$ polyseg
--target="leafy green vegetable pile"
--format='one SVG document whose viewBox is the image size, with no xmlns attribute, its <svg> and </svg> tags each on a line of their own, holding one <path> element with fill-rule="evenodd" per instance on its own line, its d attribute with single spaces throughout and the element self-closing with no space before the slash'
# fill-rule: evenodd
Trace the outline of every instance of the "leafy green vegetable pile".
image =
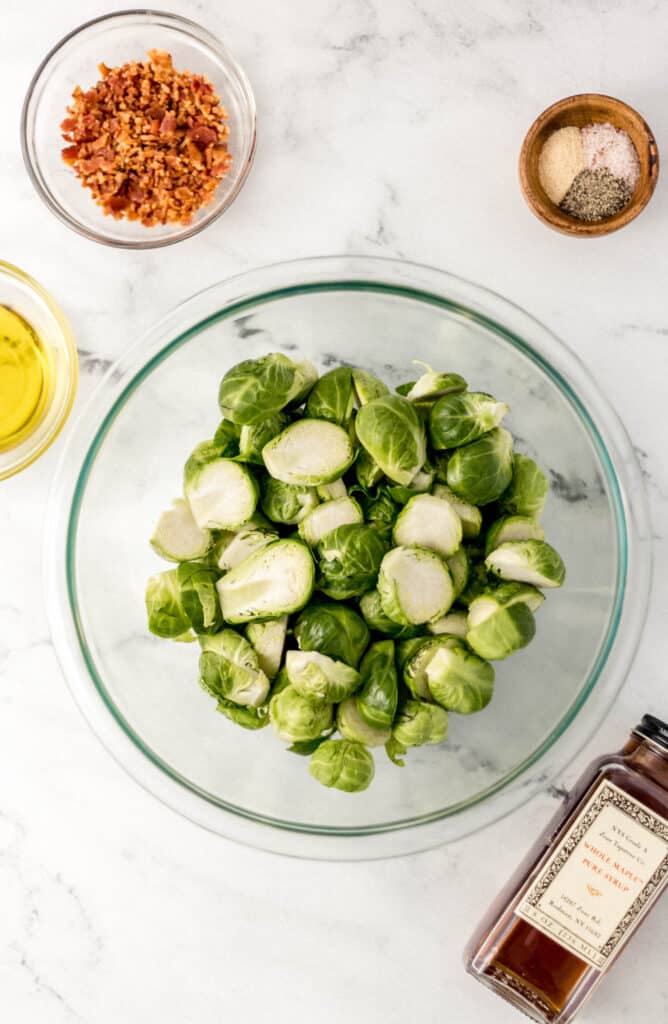
<svg viewBox="0 0 668 1024">
<path fill-rule="evenodd" d="M 561 586 L 565 576 L 562 559 L 546 541 L 539 520 L 549 487 L 536 462 L 513 451 L 513 437 L 500 424 L 509 408 L 489 395 L 470 391 L 460 375 L 431 371 L 391 393 L 382 381 L 364 370 L 339 367 L 319 376 L 311 364 L 272 354 L 234 366 L 220 382 L 219 403 L 224 417 L 213 439 L 199 444 L 184 466 L 184 496 L 159 518 L 151 543 L 159 555 L 179 565 L 149 579 L 146 595 L 149 628 L 157 636 L 200 643 L 200 681 L 223 715 L 247 729 L 259 729 L 270 723 L 292 752 L 310 756 L 310 774 L 324 785 L 351 792 L 367 789 L 375 772 L 369 748 L 384 746 L 392 762 L 401 765 L 408 748 L 446 740 L 449 712 L 468 714 L 482 710 L 491 700 L 495 673 L 489 662 L 509 656 L 530 642 L 535 632 L 534 614 L 544 599 L 541 589 Z"/>
</svg>

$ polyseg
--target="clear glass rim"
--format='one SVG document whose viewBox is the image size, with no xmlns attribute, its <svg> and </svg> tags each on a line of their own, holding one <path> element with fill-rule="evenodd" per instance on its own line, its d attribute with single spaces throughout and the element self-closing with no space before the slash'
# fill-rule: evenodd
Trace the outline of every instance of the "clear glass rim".
<svg viewBox="0 0 668 1024">
<path fill-rule="evenodd" d="M 20 123 L 21 149 L 25 167 L 33 186 L 48 209 L 65 225 L 85 238 L 113 248 L 140 250 L 159 248 L 183 241 L 195 235 L 214 222 L 231 206 L 245 183 L 253 162 L 256 150 L 256 106 L 253 91 L 245 72 L 222 42 L 205 28 L 192 20 L 170 12 L 146 8 L 130 9 L 109 13 L 84 22 L 62 37 L 43 58 L 30 81 L 23 104 Z M 173 235 L 163 239 L 129 240 L 116 239 L 87 227 L 57 201 L 44 181 L 30 132 L 35 102 L 41 93 L 43 77 L 51 63 L 68 44 L 89 30 L 105 23 L 137 20 L 148 23 L 157 20 L 165 22 L 171 27 L 206 44 L 237 78 L 241 87 L 252 128 L 250 142 L 238 181 L 219 208 L 213 210 L 196 223 Z"/>
<path fill-rule="evenodd" d="M 121 357 L 93 396 L 100 410 L 94 432 L 90 428 L 90 407 L 80 420 L 78 434 L 69 444 L 79 449 L 69 465 L 80 464 L 63 491 L 64 480 L 58 473 L 51 500 L 50 543 L 60 546 L 60 572 L 47 577 L 50 613 L 59 658 L 64 651 L 63 608 L 70 619 L 70 639 L 76 642 L 80 657 L 75 679 L 65 675 L 79 705 L 83 689 L 92 686 L 118 727 L 143 760 L 170 782 L 166 789 L 148 781 L 143 767 L 136 762 L 129 769 L 148 789 L 199 822 L 233 838 L 240 838 L 230 821 L 244 819 L 266 832 L 282 830 L 302 837 L 347 839 L 392 836 L 401 831 L 421 832 L 424 840 L 408 844 L 415 850 L 444 840 L 428 830 L 448 819 L 478 816 L 456 831 L 459 837 L 506 813 L 527 795 L 522 779 L 560 743 L 563 749 L 554 772 L 564 766 L 595 730 L 623 682 L 639 639 L 642 618 L 637 615 L 638 606 L 644 611 L 649 583 L 648 518 L 640 477 L 629 440 L 577 358 L 554 335 L 518 307 L 492 292 L 443 272 L 415 264 L 365 257 L 328 257 L 266 267 L 214 285 L 178 306 L 151 333 Z M 106 691 L 87 644 L 79 616 L 76 591 L 76 528 L 86 481 L 104 436 L 127 400 L 155 367 L 202 328 L 268 301 L 303 293 L 344 290 L 368 291 L 403 296 L 464 313 L 505 339 L 539 366 L 571 404 L 593 441 L 613 499 L 618 536 L 619 561 L 615 602 L 606 633 L 589 676 L 577 697 L 540 746 L 499 780 L 470 800 L 428 814 L 366 826 L 336 827 L 289 822 L 256 813 L 213 796 L 189 782 L 146 745 L 120 713 Z M 629 616 L 626 586 L 632 569 L 635 598 L 631 633 L 627 635 L 624 655 L 616 657 L 617 667 L 599 718 L 564 744 L 575 718 L 597 687 L 617 640 L 624 611 Z M 595 420 L 574 390 L 573 376 L 595 401 L 596 411 L 613 437 L 605 442 Z M 549 341 L 550 358 L 526 342 L 527 333 Z M 202 813 L 201 802 L 225 814 L 225 825 Z M 454 291 L 476 299 L 473 304 L 447 297 Z M 276 843 L 253 836 L 249 841 L 275 850 Z M 176 800 L 171 786 L 187 790 L 187 798 Z M 490 303 L 507 315 L 497 319 L 488 312 Z M 122 756 L 115 748 L 111 751 L 128 768 L 127 748 Z M 504 809 L 489 798 L 506 793 Z M 507 327 L 509 314 L 524 330 Z M 617 458 L 617 467 L 608 449 L 611 444 Z M 182 807 L 194 798 L 200 806 Z M 205 315 L 191 315 L 200 305 Z"/>
<path fill-rule="evenodd" d="M 0 481 L 9 478 L 26 468 L 38 459 L 54 442 L 62 430 L 70 414 L 76 395 L 78 384 L 78 354 L 75 339 L 69 322 L 63 311 L 55 300 L 43 286 L 28 274 L 13 264 L 0 260 L 0 275 L 20 282 L 34 292 L 48 309 L 56 323 L 67 354 L 68 374 L 65 389 L 65 398 L 59 411 L 50 428 L 34 449 L 27 451 L 25 455 L 16 462 L 3 467 L 2 462 L 5 456 L 11 456 L 12 448 L 7 449 L 0 457 Z M 38 436 L 45 421 L 43 418 L 27 441 Z M 45 417 L 49 414 L 47 408 Z"/>
</svg>

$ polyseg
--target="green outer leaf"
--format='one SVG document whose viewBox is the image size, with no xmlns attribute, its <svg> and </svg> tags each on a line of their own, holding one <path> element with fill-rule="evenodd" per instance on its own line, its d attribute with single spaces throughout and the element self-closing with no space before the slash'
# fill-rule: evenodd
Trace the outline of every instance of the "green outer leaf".
<svg viewBox="0 0 668 1024">
<path fill-rule="evenodd" d="M 278 412 L 266 419 L 252 425 L 245 425 L 241 427 L 238 445 L 240 458 L 248 462 L 260 465 L 264 465 L 262 450 L 266 444 L 280 433 L 290 422 L 289 416 L 283 412 Z"/>
<path fill-rule="evenodd" d="M 341 603 L 324 602 L 319 604 L 311 604 L 300 614 L 294 627 L 294 634 L 300 649 L 306 651 L 316 651 L 343 662 L 354 668 L 358 666 L 361 657 L 369 642 L 370 634 L 365 622 L 356 612 Z"/>
<path fill-rule="evenodd" d="M 495 400 L 492 396 L 480 393 L 467 392 L 459 394 L 450 394 L 439 399 L 431 409 L 429 420 L 429 432 L 432 446 L 438 450 L 455 448 L 473 442 L 497 426 L 508 411 L 508 406 Z"/>
<path fill-rule="evenodd" d="M 359 410 L 355 423 L 357 437 L 364 448 L 388 477 L 395 482 L 407 486 L 424 464 L 426 456 L 426 440 L 424 426 L 413 405 L 405 399 L 397 395 L 386 395 L 366 404 Z"/>
<path fill-rule="evenodd" d="M 518 603 L 500 609 L 479 625 L 468 631 L 466 639 L 468 644 L 479 656 L 488 660 L 501 660 L 529 644 L 533 638 L 536 630 L 534 616 L 526 604 Z"/>
<path fill-rule="evenodd" d="M 196 633 L 215 633 L 222 629 L 223 621 L 216 589 L 218 573 L 199 562 L 183 562 L 178 566 L 177 574 L 181 595 L 182 606 Z"/>
<path fill-rule="evenodd" d="M 310 756 L 323 743 L 333 735 L 333 730 L 331 730 L 323 735 L 307 741 L 299 741 L 292 744 L 287 750 L 300 756 Z"/>
<path fill-rule="evenodd" d="M 263 728 L 269 724 L 268 709 L 267 704 L 257 708 L 242 707 L 226 699 L 220 699 L 217 704 L 216 710 L 233 722 L 248 730 L 258 730 Z"/>
<path fill-rule="evenodd" d="M 369 372 L 355 367 L 352 372 L 352 379 L 354 391 L 359 406 L 363 406 L 383 395 L 389 394 L 389 390 L 382 380 Z"/>
<path fill-rule="evenodd" d="M 348 367 L 337 367 L 322 375 L 311 390 L 306 406 L 306 413 L 308 417 L 330 421 L 339 425 L 346 425 L 351 417 L 354 409 L 355 401 L 352 379 L 352 370 Z"/>
<path fill-rule="evenodd" d="M 504 511 L 510 514 L 537 517 L 542 513 L 549 490 L 549 485 L 542 471 L 535 461 L 517 452 L 513 458 L 513 476 L 508 488 L 501 497 L 501 505 Z"/>
<path fill-rule="evenodd" d="M 361 743 L 345 740 L 327 740 L 313 753 L 309 766 L 310 774 L 324 786 L 336 788 L 346 792 L 359 792 L 367 789 L 374 777 L 374 762 L 372 756 Z"/>
<path fill-rule="evenodd" d="M 361 524 L 349 524 L 337 528 L 326 535 L 317 547 L 317 553 L 319 572 L 317 587 L 331 598 L 341 600 L 361 595 L 375 587 L 381 562 L 387 550 L 387 544 L 371 527 Z"/>
<path fill-rule="evenodd" d="M 191 624 L 182 604 L 181 593 L 176 568 L 155 575 L 149 578 L 146 585 L 145 602 L 148 620 L 148 628 L 153 634 L 162 638 L 181 639 L 182 635 L 189 633 Z"/>
<path fill-rule="evenodd" d="M 456 450 L 448 462 L 447 479 L 448 485 L 456 494 L 475 505 L 486 505 L 498 499 L 507 487 L 512 477 L 512 435 L 504 428 L 496 428 L 477 440 Z"/>
<path fill-rule="evenodd" d="M 239 444 L 240 432 L 238 426 L 230 421 L 223 418 L 216 431 L 213 438 L 212 443 L 217 449 L 220 456 L 227 458 L 235 458 L 239 453 Z"/>
<path fill-rule="evenodd" d="M 379 730 L 391 727 L 395 716 L 398 700 L 398 683 L 395 665 L 395 648 L 392 640 L 382 640 L 371 645 L 360 664 L 361 688 L 356 698 L 358 714 L 370 726 Z"/>
</svg>

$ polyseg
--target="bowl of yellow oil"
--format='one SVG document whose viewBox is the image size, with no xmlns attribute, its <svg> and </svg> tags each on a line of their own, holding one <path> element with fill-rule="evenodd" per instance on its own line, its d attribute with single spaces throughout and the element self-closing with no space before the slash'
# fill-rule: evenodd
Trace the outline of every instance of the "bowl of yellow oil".
<svg viewBox="0 0 668 1024">
<path fill-rule="evenodd" d="M 15 474 L 36 460 L 53 442 L 64 425 L 73 403 L 78 379 L 77 350 L 68 320 L 56 302 L 41 285 L 20 269 L 0 260 L 0 480 Z"/>
</svg>

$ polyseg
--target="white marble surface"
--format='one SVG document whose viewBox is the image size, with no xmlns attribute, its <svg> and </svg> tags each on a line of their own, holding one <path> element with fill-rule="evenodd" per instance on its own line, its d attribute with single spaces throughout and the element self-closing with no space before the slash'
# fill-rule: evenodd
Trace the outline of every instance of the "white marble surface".
<svg viewBox="0 0 668 1024">
<path fill-rule="evenodd" d="M 599 90 L 621 96 L 645 113 L 662 148 L 668 139 L 665 60 L 668 7 L 657 2 L 465 0 L 246 0 L 238 5 L 202 0 L 162 5 L 198 19 L 223 37 L 251 76 L 259 107 L 259 148 L 249 183 L 229 213 L 201 236 L 168 250 L 132 255 L 93 245 L 67 231 L 42 206 L 23 172 L 18 139 L 19 106 L 33 68 L 53 43 L 77 24 L 120 3 L 26 0 L 2 6 L 0 78 L 0 197 L 2 257 L 28 269 L 60 298 L 74 325 L 81 352 L 80 406 L 111 358 L 175 302 L 221 277 L 266 262 L 333 251 L 399 255 L 444 267 L 501 291 L 552 326 L 578 351 L 625 420 L 644 468 L 656 534 L 654 595 L 645 635 L 630 681 L 596 740 L 597 752 L 615 748 L 645 709 L 668 712 L 666 657 L 668 472 L 665 397 L 668 363 L 666 298 L 668 191 L 661 181 L 650 209 L 628 229 L 605 240 L 577 243 L 549 232 L 525 209 L 516 180 L 516 158 L 524 131 L 543 106 L 568 93 Z M 73 705 L 54 657 L 41 596 L 41 537 L 48 489 L 59 446 L 21 476 L 0 485 L 0 1017 L 15 1024 L 116 1024 L 120 1021 L 211 1024 L 222 1019 L 285 1022 L 510 1022 L 520 1017 L 465 976 L 459 958 L 464 938 L 556 804 L 554 789 L 484 833 L 417 857 L 367 864 L 301 863 L 237 847 L 181 819 L 139 789 L 105 753 Z M 617 1024 L 667 1019 L 668 906 L 658 909 L 582 1016 L 583 1022 Z M 558 784 L 571 782 L 587 758 L 581 758 Z"/>
</svg>

